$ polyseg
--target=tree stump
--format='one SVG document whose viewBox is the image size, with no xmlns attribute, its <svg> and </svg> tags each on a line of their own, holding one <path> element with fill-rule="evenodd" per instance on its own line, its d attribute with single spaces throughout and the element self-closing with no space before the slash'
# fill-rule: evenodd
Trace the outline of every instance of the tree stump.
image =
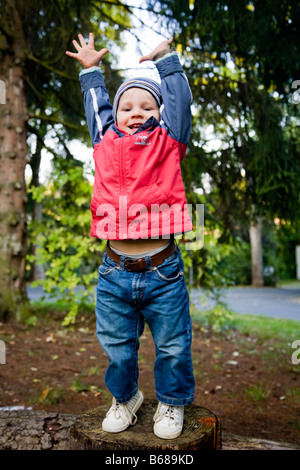
<svg viewBox="0 0 300 470">
<path fill-rule="evenodd" d="M 145 399 L 137 414 L 138 419 L 135 425 L 120 433 L 109 433 L 102 430 L 102 421 L 107 413 L 108 407 L 103 406 L 90 410 L 78 417 L 70 429 L 70 450 L 139 450 L 147 451 L 169 450 L 221 450 L 221 427 L 218 419 L 210 410 L 194 405 L 185 406 L 184 425 L 182 433 L 178 438 L 167 440 L 156 437 L 153 432 L 153 417 L 157 407 L 157 401 Z"/>
</svg>

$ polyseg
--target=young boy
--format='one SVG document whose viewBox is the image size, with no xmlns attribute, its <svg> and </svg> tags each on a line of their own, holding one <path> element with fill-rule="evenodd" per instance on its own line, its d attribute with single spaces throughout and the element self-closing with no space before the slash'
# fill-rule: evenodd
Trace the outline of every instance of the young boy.
<svg viewBox="0 0 300 470">
<path fill-rule="evenodd" d="M 153 60 L 160 75 L 161 85 L 152 79 L 140 77 L 126 81 L 119 87 L 112 107 L 98 63 L 109 49 L 95 50 L 93 36 L 90 32 L 88 45 L 81 34 L 73 43 L 78 53 L 65 52 L 80 61 L 84 69 L 79 73 L 88 125 L 92 141 L 95 164 L 95 180 L 91 206 L 92 216 L 91 235 L 108 241 L 99 272 L 96 309 L 97 337 L 109 360 L 105 381 L 113 397 L 113 402 L 102 424 L 104 431 L 121 432 L 137 421 L 136 413 L 143 401 L 143 396 L 138 387 L 138 358 L 139 338 L 147 321 L 155 343 L 156 359 L 154 368 L 156 396 L 158 400 L 158 407 L 154 417 L 154 433 L 160 438 L 171 439 L 180 435 L 183 426 L 184 406 L 193 402 L 194 384 L 191 354 L 191 321 L 189 311 L 189 298 L 184 278 L 184 269 L 181 254 L 174 242 L 174 234 L 192 230 L 192 224 L 186 210 L 186 199 L 181 174 L 180 163 L 185 154 L 191 128 L 191 92 L 176 52 L 169 50 L 173 38 L 163 42 L 147 56 L 142 57 L 139 61 Z"/>
</svg>

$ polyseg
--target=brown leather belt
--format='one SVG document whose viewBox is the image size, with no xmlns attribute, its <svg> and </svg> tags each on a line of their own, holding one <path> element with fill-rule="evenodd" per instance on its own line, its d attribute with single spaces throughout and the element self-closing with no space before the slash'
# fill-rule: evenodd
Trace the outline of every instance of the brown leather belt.
<svg viewBox="0 0 300 470">
<path fill-rule="evenodd" d="M 145 258 L 142 257 L 137 259 L 129 258 L 125 258 L 124 262 L 124 266 L 127 271 L 134 271 L 132 272 L 140 271 L 144 271 L 148 269 L 147 264 Z M 157 266 L 161 264 L 165 259 L 175 252 L 176 246 L 174 242 L 171 242 L 165 249 L 158 253 L 150 257 L 152 267 L 153 266 Z M 106 247 L 106 252 L 109 257 L 116 263 L 120 264 L 120 258 L 122 257 L 110 249 L 108 243 Z"/>
</svg>

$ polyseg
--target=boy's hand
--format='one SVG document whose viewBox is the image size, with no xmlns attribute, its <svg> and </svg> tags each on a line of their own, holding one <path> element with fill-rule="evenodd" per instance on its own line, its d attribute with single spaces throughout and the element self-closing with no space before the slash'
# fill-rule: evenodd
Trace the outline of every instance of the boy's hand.
<svg viewBox="0 0 300 470">
<path fill-rule="evenodd" d="M 173 38 L 172 35 L 169 39 L 164 41 L 157 46 L 152 52 L 147 55 L 143 56 L 139 61 L 139 63 L 142 63 L 144 61 L 153 60 L 153 56 L 154 57 L 160 52 L 164 50 L 169 49 L 169 45 L 173 42 Z"/>
<path fill-rule="evenodd" d="M 87 45 L 81 33 L 78 36 L 81 45 L 79 45 L 77 41 L 73 40 L 72 42 L 75 48 L 79 52 L 75 53 L 69 51 L 65 51 L 67 55 L 76 59 L 81 63 L 84 68 L 88 68 L 94 66 L 98 66 L 103 57 L 109 50 L 106 48 L 101 49 L 100 51 L 96 51 L 94 47 L 94 37 L 93 33 L 89 33 L 89 41 Z"/>
</svg>

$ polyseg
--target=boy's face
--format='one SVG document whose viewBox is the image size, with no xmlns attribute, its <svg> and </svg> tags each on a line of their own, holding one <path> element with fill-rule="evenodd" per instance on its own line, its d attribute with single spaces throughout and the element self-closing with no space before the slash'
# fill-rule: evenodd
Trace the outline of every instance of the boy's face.
<svg viewBox="0 0 300 470">
<path fill-rule="evenodd" d="M 160 118 L 160 111 L 157 103 L 154 97 L 146 90 L 139 88 L 130 88 L 121 95 L 117 111 L 117 124 L 120 130 L 129 134 L 133 134 L 144 123 L 153 115 L 159 122 Z"/>
</svg>

